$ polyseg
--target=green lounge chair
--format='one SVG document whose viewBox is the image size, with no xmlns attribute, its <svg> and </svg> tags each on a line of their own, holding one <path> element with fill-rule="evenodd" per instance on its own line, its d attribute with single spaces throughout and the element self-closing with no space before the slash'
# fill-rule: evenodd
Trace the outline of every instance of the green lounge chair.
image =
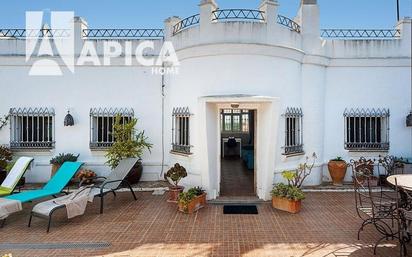
<svg viewBox="0 0 412 257">
<path fill-rule="evenodd" d="M 56 173 L 48 182 L 42 189 L 36 190 L 32 190 L 20 193 L 15 194 L 5 197 L 6 199 L 17 200 L 22 202 L 22 203 L 42 198 L 59 194 L 70 181 L 71 179 L 76 173 L 83 163 L 77 162 L 65 162 L 58 170 Z"/>
<path fill-rule="evenodd" d="M 13 166 L 6 178 L 0 186 L 0 196 L 4 196 L 12 194 L 18 183 L 28 168 L 30 164 L 33 160 L 33 158 L 29 157 L 20 157 Z"/>
</svg>

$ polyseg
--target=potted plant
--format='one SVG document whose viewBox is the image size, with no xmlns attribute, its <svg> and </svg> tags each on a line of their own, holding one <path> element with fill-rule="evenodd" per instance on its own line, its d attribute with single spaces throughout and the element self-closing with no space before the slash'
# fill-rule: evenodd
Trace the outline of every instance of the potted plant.
<svg viewBox="0 0 412 257">
<path fill-rule="evenodd" d="M 137 119 L 133 118 L 128 121 L 124 123 L 121 116 L 117 114 L 113 128 L 113 132 L 114 142 L 112 146 L 108 149 L 106 156 L 108 159 L 106 163 L 113 169 L 117 166 L 122 159 L 131 158 L 139 158 L 139 160 L 134 166 L 126 177 L 125 179 L 131 184 L 135 184 L 139 182 L 143 171 L 143 167 L 141 159 L 146 148 L 149 152 L 153 145 L 147 141 L 149 139 L 145 136 L 144 131 L 136 131 L 135 127 L 137 123 Z"/>
<path fill-rule="evenodd" d="M 333 185 L 338 186 L 342 186 L 344 178 L 346 174 L 347 166 L 348 166 L 346 162 L 340 157 L 336 157 L 335 159 L 331 159 L 328 163 L 328 168 L 330 175 L 332 179 Z"/>
<path fill-rule="evenodd" d="M 356 183 L 362 186 L 368 186 L 368 182 L 371 187 L 379 185 L 378 184 L 378 180 L 379 181 L 378 177 L 374 176 L 374 161 L 370 159 L 367 160 L 366 158 L 362 157 L 359 160 L 355 161 L 356 160 L 351 160 L 352 166 L 354 170 L 354 183 Z"/>
<path fill-rule="evenodd" d="M 203 208 L 206 204 L 206 194 L 204 190 L 200 187 L 194 187 L 196 188 L 191 188 L 186 192 L 182 192 L 179 194 L 178 203 L 178 207 L 179 211 L 189 214 L 191 214 L 197 211 L 201 208 Z"/>
<path fill-rule="evenodd" d="M 68 161 L 71 162 L 76 162 L 79 156 L 80 155 L 75 155 L 71 153 L 60 153 L 60 154 L 54 157 L 50 160 L 50 164 L 52 165 L 51 172 L 51 177 L 55 176 L 54 175 L 64 162 Z"/>
<path fill-rule="evenodd" d="M 310 158 L 306 157 L 306 162 L 299 165 L 297 169 L 293 170 L 286 170 L 282 172 L 282 177 L 287 180 L 287 184 L 281 183 L 276 184 L 271 192 L 272 196 L 272 206 L 277 209 L 291 213 L 295 214 L 301 211 L 301 201 L 306 198 L 301 188 L 305 180 L 311 173 L 316 161 L 317 157 L 314 152 L 312 156 L 313 162 L 309 165 L 309 159 Z"/>
<path fill-rule="evenodd" d="M 184 187 L 178 185 L 181 179 L 187 176 L 187 173 L 185 168 L 178 163 L 176 163 L 173 167 L 168 170 L 164 175 L 164 178 L 171 183 L 171 186 L 169 186 L 169 202 L 177 202 L 180 193 L 183 192 Z"/>
<path fill-rule="evenodd" d="M 7 169 L 12 159 L 12 155 L 13 155 L 11 151 L 8 147 L 0 145 L 0 184 L 4 181 L 7 176 Z"/>
<path fill-rule="evenodd" d="M 96 173 L 91 170 L 87 169 L 82 169 L 76 174 L 76 178 L 83 184 L 87 184 L 85 185 L 92 184 L 93 182 L 93 178 L 97 176 Z"/>
</svg>

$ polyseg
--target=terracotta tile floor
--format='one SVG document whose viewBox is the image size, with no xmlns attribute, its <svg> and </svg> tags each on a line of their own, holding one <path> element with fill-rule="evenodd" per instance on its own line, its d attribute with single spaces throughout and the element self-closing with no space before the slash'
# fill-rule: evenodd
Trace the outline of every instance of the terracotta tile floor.
<svg viewBox="0 0 412 257">
<path fill-rule="evenodd" d="M 293 215 L 274 210 L 268 202 L 258 205 L 259 215 L 222 215 L 222 205 L 210 205 L 193 215 L 187 215 L 177 212 L 175 204 L 166 203 L 167 195 L 154 196 L 149 192 L 138 192 L 138 201 L 132 201 L 129 193 L 119 193 L 115 202 L 109 195 L 104 215 L 98 215 L 98 200 L 89 206 L 85 215 L 66 222 L 64 211 L 59 213 L 50 233 L 46 233 L 46 220 L 34 219 L 32 228 L 26 227 L 31 203 L 24 206 L 25 211 L 10 217 L 4 228 L 0 230 L 0 243 L 110 242 L 111 246 L 107 248 L 93 249 L 18 250 L 14 249 L 0 250 L 0 256 L 6 253 L 12 253 L 14 257 L 27 256 L 178 256 L 255 256 L 294 257 L 301 256 L 310 257 L 319 256 L 326 257 L 339 256 L 364 257 L 373 256 L 371 246 L 378 236 L 377 232 L 371 228 L 367 228 L 362 234 L 360 241 L 356 240 L 356 235 L 360 222 L 353 209 L 353 193 L 308 193 L 301 214 Z M 378 256 L 390 257 L 398 255 L 397 241 L 390 241 L 378 249 Z"/>
</svg>

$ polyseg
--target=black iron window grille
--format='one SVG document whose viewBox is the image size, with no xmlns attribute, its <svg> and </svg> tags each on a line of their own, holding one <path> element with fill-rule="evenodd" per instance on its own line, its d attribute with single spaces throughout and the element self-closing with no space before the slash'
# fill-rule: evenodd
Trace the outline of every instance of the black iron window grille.
<svg viewBox="0 0 412 257">
<path fill-rule="evenodd" d="M 263 21 L 265 20 L 263 11 L 247 9 L 219 9 L 212 12 L 212 21 L 221 20 L 250 20 Z"/>
<path fill-rule="evenodd" d="M 246 133 L 249 132 L 249 110 L 229 109 L 225 109 L 221 111 L 221 131 L 224 132 L 242 132 Z"/>
<path fill-rule="evenodd" d="M 195 14 L 195 15 L 190 16 L 182 20 L 173 26 L 173 35 L 175 35 L 180 32 L 187 28 L 200 23 L 200 16 L 199 14 Z"/>
<path fill-rule="evenodd" d="M 113 126 L 115 123 L 116 116 L 120 116 L 120 123 L 124 124 L 128 123 L 134 116 L 134 110 L 131 108 L 92 108 L 90 111 L 90 149 L 104 149 L 112 146 L 115 141 L 113 134 Z"/>
<path fill-rule="evenodd" d="M 294 21 L 289 18 L 286 17 L 281 15 L 278 15 L 277 19 L 277 23 L 282 25 L 286 27 L 295 32 L 300 33 L 300 25 Z"/>
<path fill-rule="evenodd" d="M 11 108 L 9 113 L 10 127 L 10 147 L 13 149 L 50 149 L 54 147 L 54 137 L 55 113 L 53 108 Z"/>
<path fill-rule="evenodd" d="M 163 38 L 164 34 L 163 29 L 83 29 L 83 36 L 87 38 L 94 39 L 99 39 L 118 38 L 116 39 L 123 38 L 141 39 L 154 38 Z"/>
<path fill-rule="evenodd" d="M 345 131 L 345 149 L 350 150 L 389 150 L 389 120 L 390 114 L 389 109 L 360 109 L 346 109 L 344 113 Z"/>
<path fill-rule="evenodd" d="M 400 30 L 396 29 L 322 29 L 321 32 L 321 37 L 326 38 L 349 38 L 353 39 L 372 38 L 378 39 L 381 38 L 398 38 L 402 35 L 401 34 Z"/>
<path fill-rule="evenodd" d="M 54 29 L 47 28 L 38 30 L 31 29 L 33 30 L 19 29 L 0 29 L 0 38 L 16 38 L 23 39 L 27 38 L 48 37 L 52 37 L 56 38 L 69 37 L 71 34 L 71 30 L 65 29 Z"/>
<path fill-rule="evenodd" d="M 285 122 L 285 136 L 284 155 L 303 153 L 303 113 L 301 108 L 288 107 L 283 115 Z"/>
<path fill-rule="evenodd" d="M 191 114 L 188 107 L 183 107 L 179 108 L 174 108 L 172 115 L 172 151 L 186 154 L 190 154 L 190 147 L 191 149 L 190 140 L 190 118 Z"/>
</svg>

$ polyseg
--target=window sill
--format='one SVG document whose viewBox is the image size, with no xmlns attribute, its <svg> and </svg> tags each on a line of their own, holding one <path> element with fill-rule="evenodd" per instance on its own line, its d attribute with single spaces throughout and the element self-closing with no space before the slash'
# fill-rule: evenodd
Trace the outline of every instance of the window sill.
<svg viewBox="0 0 412 257">
<path fill-rule="evenodd" d="M 170 154 L 182 156 L 186 157 L 190 157 L 192 154 L 193 153 L 188 153 L 180 152 L 172 150 L 171 149 Z"/>
<path fill-rule="evenodd" d="M 349 152 L 389 152 L 389 149 L 344 149 L 347 150 Z"/>
<path fill-rule="evenodd" d="M 287 153 L 283 153 L 281 154 L 287 158 L 292 157 L 305 155 L 305 154 L 304 150 L 303 152 L 289 153 L 285 154 Z"/>
<path fill-rule="evenodd" d="M 26 147 L 28 148 L 20 147 L 11 147 L 10 150 L 16 152 L 49 152 L 54 149 L 54 147 L 40 148 L 30 147 L 32 148 Z"/>
</svg>

